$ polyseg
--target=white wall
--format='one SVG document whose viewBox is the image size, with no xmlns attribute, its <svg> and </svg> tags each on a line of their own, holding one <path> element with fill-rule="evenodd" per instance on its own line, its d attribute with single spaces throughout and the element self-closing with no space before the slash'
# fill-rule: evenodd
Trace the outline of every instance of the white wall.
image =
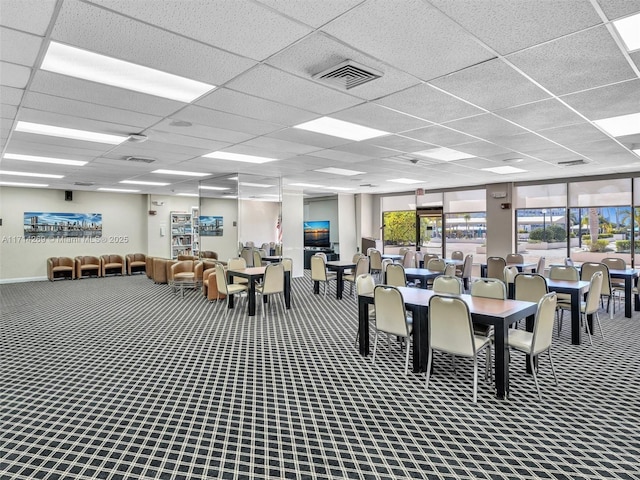
<svg viewBox="0 0 640 480">
<path fill-rule="evenodd" d="M 505 209 L 501 209 L 501 204 L 507 203 L 511 204 L 512 192 L 512 184 L 495 184 L 486 186 L 486 209 L 487 231 L 491 233 L 487 235 L 487 256 L 495 256 L 506 257 L 507 254 L 515 252 L 514 237 L 515 227 L 514 212 L 513 208 Z M 492 194 L 498 192 L 507 194 L 506 198 L 493 198 Z"/>
<path fill-rule="evenodd" d="M 146 212 L 145 219 L 148 240 L 147 247 L 142 251 L 148 255 L 166 258 L 171 258 L 171 221 L 170 212 L 174 211 L 191 213 L 193 207 L 198 207 L 198 198 L 188 197 L 153 195 L 148 199 L 146 195 L 142 195 L 146 202 L 150 202 L 144 209 L 157 211 L 156 215 L 150 215 Z M 163 205 L 155 205 L 151 202 L 163 203 Z M 164 237 L 161 233 L 161 228 L 164 228 Z"/>
<path fill-rule="evenodd" d="M 217 252 L 220 260 L 225 261 L 230 258 L 237 257 L 238 251 L 238 207 L 237 200 L 233 199 L 200 198 L 200 215 L 205 216 L 223 216 L 223 235 L 219 237 L 200 236 L 200 243 L 201 251 L 208 250 Z"/>
<path fill-rule="evenodd" d="M 276 202 L 243 200 L 239 200 L 238 223 L 239 227 L 238 237 L 245 245 L 247 241 L 253 241 L 256 247 L 260 247 L 264 243 L 277 242 L 277 224 L 280 213 L 280 203 Z"/>
<path fill-rule="evenodd" d="M 358 243 L 356 236 L 356 222 L 355 199 L 353 194 L 338 194 L 339 228 L 339 234 L 340 256 L 340 260 L 350 260 L 358 250 Z"/>
<path fill-rule="evenodd" d="M 147 253 L 147 199 L 144 195 L 73 191 L 73 201 L 65 201 L 63 190 L 2 187 L 0 191 L 0 216 L 2 223 L 0 230 L 0 282 L 42 279 L 46 279 L 46 261 L 48 257 L 61 256 L 74 257 L 80 255 L 99 255 L 112 253 L 124 255 L 128 253 Z M 66 242 L 62 239 L 49 239 L 44 243 L 24 242 L 24 212 L 40 212 L 79 213 L 102 213 L 103 230 L 101 239 L 73 239 L 74 243 Z"/>
<path fill-rule="evenodd" d="M 293 277 L 299 277 L 304 275 L 304 231 L 303 227 L 304 219 L 304 209 L 303 194 L 302 190 L 284 189 L 282 199 L 282 208 L 283 256 L 293 259 Z"/>
<path fill-rule="evenodd" d="M 322 221 L 326 220 L 330 221 L 330 243 L 339 243 L 339 222 L 338 197 L 323 197 L 318 199 L 309 199 L 304 202 L 304 221 Z"/>
</svg>

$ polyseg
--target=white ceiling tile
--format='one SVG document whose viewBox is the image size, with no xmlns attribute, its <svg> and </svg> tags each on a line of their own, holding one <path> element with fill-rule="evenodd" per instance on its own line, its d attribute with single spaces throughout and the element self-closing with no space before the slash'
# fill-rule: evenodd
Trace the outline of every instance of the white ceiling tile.
<svg viewBox="0 0 640 480">
<path fill-rule="evenodd" d="M 388 135 L 379 137 L 363 141 L 362 144 L 368 144 L 378 146 L 403 152 L 416 152 L 432 148 L 432 145 L 416 140 L 398 135 Z"/>
<path fill-rule="evenodd" d="M 52 39 L 98 53 L 134 63 L 218 86 L 254 65 L 254 61 L 226 52 L 205 45 L 85 3 L 67 1 L 63 5 L 52 33 Z M 159 4 L 155 2 L 140 10 L 156 10 Z M 145 2 L 123 2 L 140 8 Z M 163 2 L 162 6 L 171 3 L 179 6 L 179 2 Z"/>
<path fill-rule="evenodd" d="M 361 142 L 355 142 L 335 147 L 335 150 L 343 151 L 365 156 L 377 158 L 382 158 L 396 155 L 400 152 L 385 148 L 379 147 Z"/>
<path fill-rule="evenodd" d="M 640 12 L 640 3 L 636 0 L 625 1 L 615 0 L 597 0 L 605 14 L 611 21 L 620 17 L 635 13 Z"/>
<path fill-rule="evenodd" d="M 193 147 L 206 150 L 209 152 L 229 147 L 230 143 L 190 136 L 189 133 L 192 127 L 173 127 L 165 125 L 164 130 L 156 128 L 145 131 L 148 136 L 156 141 L 176 145 L 182 145 L 188 147 Z M 170 129 L 173 131 L 168 131 Z"/>
<path fill-rule="evenodd" d="M 338 112 L 332 114 L 330 117 L 345 121 L 392 133 L 397 133 L 424 127 L 430 124 L 430 122 L 406 115 L 373 103 L 366 103 Z"/>
<path fill-rule="evenodd" d="M 508 60 L 557 96 L 634 78 L 636 77 L 617 45 L 606 28 L 602 26 L 568 36 L 509 56 Z"/>
<path fill-rule="evenodd" d="M 540 100 L 550 96 L 544 91 L 501 60 L 495 59 L 434 80 L 430 83 L 454 95 L 490 111 Z"/>
<path fill-rule="evenodd" d="M 575 148 L 588 143 L 604 140 L 605 141 L 612 141 L 609 136 L 603 133 L 596 127 L 590 124 L 585 123 L 540 131 L 539 133 L 545 137 L 569 148 Z"/>
<path fill-rule="evenodd" d="M 242 143 L 242 145 L 251 147 L 260 150 L 275 152 L 281 152 L 291 154 L 306 154 L 318 150 L 318 147 L 299 143 L 290 142 L 271 137 L 261 136 Z M 263 156 L 270 156 L 268 155 L 260 155 Z"/>
<path fill-rule="evenodd" d="M 17 114 L 17 110 L 18 110 L 16 106 L 12 105 L 5 104 L 3 103 L 0 107 L 0 114 L 1 118 L 13 120 Z"/>
<path fill-rule="evenodd" d="M 279 139 L 295 143 L 301 143 L 322 148 L 332 148 L 337 146 L 346 144 L 352 141 L 340 138 L 295 128 L 288 128 L 266 135 L 266 137 Z"/>
<path fill-rule="evenodd" d="M 228 83 L 227 86 L 232 89 L 321 114 L 327 114 L 362 103 L 362 100 L 323 86 L 311 81 L 299 78 L 266 65 L 261 65 Z"/>
<path fill-rule="evenodd" d="M 37 35 L 44 36 L 55 8 L 56 0 L 2 0 L 0 7 L 0 25 L 32 33 Z"/>
<path fill-rule="evenodd" d="M 631 80 L 587 91 L 563 96 L 562 100 L 582 114 L 590 120 L 596 120 L 640 112 L 640 79 Z"/>
<path fill-rule="evenodd" d="M 10 87 L 6 86 L 0 86 L 0 97 L 2 104 L 15 105 L 19 105 L 21 101 L 23 96 L 24 90 Z"/>
<path fill-rule="evenodd" d="M 617 163 L 636 162 L 640 169 L 640 159 L 633 153 L 613 140 L 609 139 L 606 139 L 574 146 L 575 150 L 579 153 L 595 161 L 602 163 Z"/>
<path fill-rule="evenodd" d="M 219 88 L 214 91 L 195 103 L 195 105 L 244 116 L 276 124 L 290 126 L 296 125 L 317 118 L 317 114 L 315 113 L 260 98 L 256 96 L 249 95 L 224 88 Z"/>
<path fill-rule="evenodd" d="M 483 110 L 451 96 L 438 90 L 427 84 L 422 84 L 388 96 L 375 102 L 379 104 L 434 123 L 440 123 L 483 113 Z"/>
<path fill-rule="evenodd" d="M 126 0 L 90 0 L 95 3 L 163 28 L 234 53 L 258 60 L 262 60 L 309 33 L 311 29 L 285 18 L 269 9 L 254 3 L 232 1 L 213 2 L 206 0 L 191 0 L 187 9 L 182 2 L 156 2 L 152 0 L 140 0 L 133 2 Z M 215 19 L 215 28 L 211 25 Z"/>
<path fill-rule="evenodd" d="M 351 153 L 337 150 L 329 149 L 320 150 L 313 152 L 310 156 L 322 158 L 329 160 L 333 160 L 339 162 L 345 162 L 349 163 L 366 161 L 370 158 L 368 156 Z"/>
<path fill-rule="evenodd" d="M 503 136 L 493 139 L 494 143 L 517 152 L 526 153 L 536 150 L 541 150 L 553 148 L 557 145 L 543 137 L 533 133 L 520 133 L 522 134 Z"/>
<path fill-rule="evenodd" d="M 242 132 L 230 130 L 222 128 L 217 128 L 207 125 L 193 123 L 190 127 L 182 127 L 180 130 L 182 135 L 187 135 L 199 138 L 217 141 L 232 144 L 245 141 L 254 137 L 254 135 Z M 172 119 L 165 119 L 153 128 L 171 132 L 176 128 L 171 126 Z"/>
<path fill-rule="evenodd" d="M 432 0 L 431 3 L 499 53 L 506 54 L 590 27 L 602 22 L 588 0 L 546 0 L 542 2 L 503 0 L 480 1 L 474 0 Z"/>
<path fill-rule="evenodd" d="M 29 90 L 59 97 L 71 98 L 85 102 L 144 113 L 159 116 L 166 116 L 184 107 L 184 103 L 141 93 L 66 76 L 39 70 L 35 74 Z"/>
<path fill-rule="evenodd" d="M 63 113 L 49 112 L 25 108 L 21 108 L 19 112 L 18 119 L 23 121 L 55 126 L 76 129 L 85 130 L 100 133 L 128 136 L 130 134 L 136 132 L 138 128 L 136 126 L 123 123 L 114 123 L 83 118 L 67 115 Z"/>
<path fill-rule="evenodd" d="M 478 157 L 483 156 L 502 154 L 506 154 L 510 152 L 510 150 L 501 146 L 496 144 L 483 141 L 477 141 L 475 142 L 453 146 L 452 148 L 458 151 L 469 154 L 474 155 Z"/>
<path fill-rule="evenodd" d="M 27 66 L 32 67 L 36 60 L 42 43 L 42 39 L 36 36 L 4 28 L 0 28 L 0 44 L 2 47 L 0 50 L 0 60 Z"/>
<path fill-rule="evenodd" d="M 315 28 L 319 27 L 342 14 L 363 1 L 361 0 L 323 0 L 321 3 L 314 0 L 300 0 L 293 2 L 289 0 L 257 0 L 262 3 L 290 17 L 294 18 Z"/>
<path fill-rule="evenodd" d="M 371 100 L 409 87 L 419 83 L 418 79 L 389 66 L 341 43 L 323 33 L 316 33 L 291 46 L 269 59 L 267 63 L 275 67 L 304 78 L 312 79 L 315 74 L 322 72 L 347 60 L 351 60 L 381 73 L 381 77 L 366 83 L 345 91 L 352 95 Z M 342 86 L 336 86 L 339 90 Z"/>
<path fill-rule="evenodd" d="M 10 63 L 0 62 L 0 84 L 3 86 L 7 86 L 20 89 L 24 89 L 28 82 L 31 71 L 31 69 L 27 67 Z"/>
<path fill-rule="evenodd" d="M 387 0 L 373 0 L 358 6 L 321 29 L 322 30 L 362 51 L 375 51 L 375 56 L 391 65 L 425 80 L 430 80 L 491 58 L 493 54 L 479 44 L 459 26 L 440 12 L 425 2 L 418 0 L 407 0 L 390 4 Z"/>
<path fill-rule="evenodd" d="M 40 156 L 45 156 L 57 158 L 67 158 L 66 156 L 60 157 L 58 153 L 69 151 L 70 152 L 75 152 L 75 155 L 84 157 L 80 158 L 68 157 L 72 159 L 87 160 L 86 156 L 92 158 L 112 149 L 113 145 L 55 137 L 18 132 L 14 131 L 6 151 L 11 153 L 28 154 Z M 37 151 L 42 153 L 32 153 Z"/>
<path fill-rule="evenodd" d="M 272 132 L 281 129 L 281 126 L 254 119 L 201 107 L 194 105 L 190 105 L 172 116 L 173 118 L 194 123 L 232 130 L 251 134 L 260 135 Z"/>
<path fill-rule="evenodd" d="M 28 92 L 25 97 L 22 106 L 30 109 L 51 112 L 63 112 L 67 115 L 76 117 L 96 120 L 114 123 L 118 122 L 137 127 L 137 130 L 142 130 L 160 121 L 162 117 L 155 116 L 95 104 L 47 95 L 35 92 Z"/>
<path fill-rule="evenodd" d="M 514 135 L 520 133 L 524 133 L 524 130 L 492 114 L 484 114 L 472 117 L 445 123 L 446 126 L 465 133 L 487 140 L 507 135 Z"/>
<path fill-rule="evenodd" d="M 575 160 L 581 158 L 581 155 L 576 152 L 567 149 L 556 145 L 552 146 L 554 147 L 539 149 L 540 150 L 533 149 L 525 153 L 530 156 L 534 157 L 548 163 L 556 164 L 560 161 L 566 161 Z"/>
<path fill-rule="evenodd" d="M 443 126 L 436 125 L 419 129 L 408 132 L 404 132 L 402 135 L 435 145 L 442 146 L 448 146 L 472 142 L 476 140 L 474 137 L 464 134 Z"/>
<path fill-rule="evenodd" d="M 544 129 L 579 123 L 584 123 L 584 119 L 556 99 L 550 99 L 541 101 L 497 111 L 493 113 L 500 117 L 511 121 L 531 130 L 536 131 Z"/>
</svg>

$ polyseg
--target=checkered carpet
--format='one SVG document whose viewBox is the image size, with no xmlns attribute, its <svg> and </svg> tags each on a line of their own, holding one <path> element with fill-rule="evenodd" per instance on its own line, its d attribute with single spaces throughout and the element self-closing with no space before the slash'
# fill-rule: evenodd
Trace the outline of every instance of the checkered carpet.
<svg viewBox="0 0 640 480">
<path fill-rule="evenodd" d="M 285 315 L 278 301 L 265 318 L 245 316 L 246 303 L 242 300 L 228 317 L 197 291 L 175 296 L 167 285 L 155 285 L 143 275 L 124 277 L 0 285 L 1 328 L 0 333 L 0 479 L 340 479 L 640 479 L 640 313 L 627 320 L 620 312 L 611 320 L 601 313 L 606 340 L 596 333 L 593 346 L 570 346 L 568 321 L 553 347 L 560 386 L 554 387 L 546 357 L 539 360 L 543 402 L 538 400 L 532 378 L 524 373 L 524 357 L 514 352 L 511 367 L 511 396 L 507 402 L 495 399 L 490 385 L 480 379 L 478 405 L 471 402 L 471 368 L 461 359 L 454 374 L 446 357 L 436 357 L 437 368 L 428 392 L 422 375 L 403 375 L 403 355 L 396 344 L 382 347 L 375 364 L 359 355 L 354 343 L 357 303 L 347 293 L 344 300 L 313 294 L 309 278 L 293 279 L 292 309 Z"/>
</svg>

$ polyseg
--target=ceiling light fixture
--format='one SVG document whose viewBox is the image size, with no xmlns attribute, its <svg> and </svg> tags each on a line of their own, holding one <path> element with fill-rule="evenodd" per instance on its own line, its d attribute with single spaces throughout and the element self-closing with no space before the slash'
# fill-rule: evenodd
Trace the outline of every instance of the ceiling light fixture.
<svg viewBox="0 0 640 480">
<path fill-rule="evenodd" d="M 314 184 L 302 183 L 291 183 L 287 185 L 289 186 L 293 186 L 311 188 L 326 188 L 323 186 Z"/>
<path fill-rule="evenodd" d="M 126 184 L 143 185 L 150 186 L 167 186 L 171 184 L 169 183 L 155 182 L 144 181 L 128 180 L 124 180 L 119 182 L 119 183 Z"/>
<path fill-rule="evenodd" d="M 44 174 L 25 172 L 12 171 L 0 170 L 0 175 L 24 176 L 27 177 L 37 177 L 46 178 L 59 179 L 65 177 L 62 175 L 48 174 Z"/>
<path fill-rule="evenodd" d="M 205 155 L 202 157 L 242 162 L 260 164 L 278 160 L 273 158 L 239 154 L 228 152 L 215 151 Z"/>
<path fill-rule="evenodd" d="M 135 193 L 140 192 L 140 190 L 134 189 L 123 189 L 113 188 L 101 187 L 96 190 L 101 191 L 114 192 L 123 193 Z"/>
<path fill-rule="evenodd" d="M 613 24 L 623 41 L 627 50 L 630 52 L 640 49 L 640 13 L 618 20 L 614 21 Z"/>
<path fill-rule="evenodd" d="M 47 187 L 50 185 L 46 184 L 30 183 L 16 182 L 12 182 L 0 181 L 0 185 L 7 186 L 31 187 Z"/>
<path fill-rule="evenodd" d="M 206 190 L 213 190 L 217 191 L 228 190 L 230 189 L 227 187 L 206 186 L 201 186 L 203 185 L 199 186 L 199 189 Z"/>
<path fill-rule="evenodd" d="M 640 113 L 633 113 L 635 114 L 631 114 L 597 120 L 593 122 L 613 137 L 618 137 L 640 133 Z"/>
<path fill-rule="evenodd" d="M 125 141 L 129 137 L 123 136 L 106 134 L 82 130 L 54 126 L 34 123 L 30 122 L 18 121 L 16 126 L 15 131 L 20 132 L 44 135 L 71 139 L 116 145 Z"/>
<path fill-rule="evenodd" d="M 315 170 L 317 172 L 325 173 L 330 174 L 346 176 L 350 176 L 362 174 L 365 174 L 366 172 L 357 171 L 346 169 L 331 167 L 324 168 Z"/>
<path fill-rule="evenodd" d="M 328 117 L 320 117 L 320 118 L 294 126 L 296 128 L 355 141 L 360 141 L 381 136 L 390 135 L 390 132 L 383 131 L 348 122 L 343 121 Z"/>
<path fill-rule="evenodd" d="M 267 184 L 263 184 L 247 182 L 240 182 L 239 185 L 242 186 L 252 187 L 261 188 L 267 188 L 272 187 L 275 185 Z"/>
<path fill-rule="evenodd" d="M 189 103 L 215 88 L 215 86 L 136 64 L 51 41 L 42 63 L 41 69 L 98 83 L 135 91 L 182 102 Z"/>
<path fill-rule="evenodd" d="M 558 162 L 558 165 L 563 166 L 573 166 L 582 165 L 586 163 L 583 159 L 575 159 L 577 160 L 562 161 Z"/>
<path fill-rule="evenodd" d="M 391 182 L 405 184 L 414 184 L 425 183 L 421 180 L 419 180 L 404 178 L 399 178 L 397 179 L 390 179 L 386 181 Z"/>
<path fill-rule="evenodd" d="M 197 197 L 200 195 L 196 193 L 178 193 L 175 195 L 179 196 L 196 197 Z"/>
<path fill-rule="evenodd" d="M 6 153 L 3 157 L 9 160 L 13 160 L 35 162 L 65 165 L 72 166 L 84 166 L 89 162 L 82 161 L 63 159 L 48 157 L 44 157 L 29 155 Z"/>
<path fill-rule="evenodd" d="M 510 166 L 502 166 L 498 167 L 483 168 L 482 171 L 487 171 L 498 174 L 506 174 L 526 172 L 526 170 Z"/>
<path fill-rule="evenodd" d="M 180 171 L 163 169 L 159 169 L 151 172 L 151 173 L 173 175 L 184 176 L 203 177 L 211 175 L 210 173 L 204 173 L 185 171 Z"/>
<path fill-rule="evenodd" d="M 439 148 L 430 149 L 422 151 L 414 152 L 413 151 L 413 155 L 417 155 L 434 159 L 444 161 L 452 161 L 471 158 L 475 158 L 475 155 L 465 153 L 455 150 L 443 147 Z"/>
</svg>

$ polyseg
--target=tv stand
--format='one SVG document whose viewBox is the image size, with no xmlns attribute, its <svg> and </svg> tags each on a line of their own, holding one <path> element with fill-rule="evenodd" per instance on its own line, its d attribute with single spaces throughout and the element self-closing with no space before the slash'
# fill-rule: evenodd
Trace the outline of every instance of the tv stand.
<svg viewBox="0 0 640 480">
<path fill-rule="evenodd" d="M 304 269 L 310 269 L 310 258 L 317 253 L 321 252 L 326 254 L 328 261 L 338 260 L 339 255 L 335 253 L 334 250 L 325 248 L 304 248 Z"/>
</svg>

